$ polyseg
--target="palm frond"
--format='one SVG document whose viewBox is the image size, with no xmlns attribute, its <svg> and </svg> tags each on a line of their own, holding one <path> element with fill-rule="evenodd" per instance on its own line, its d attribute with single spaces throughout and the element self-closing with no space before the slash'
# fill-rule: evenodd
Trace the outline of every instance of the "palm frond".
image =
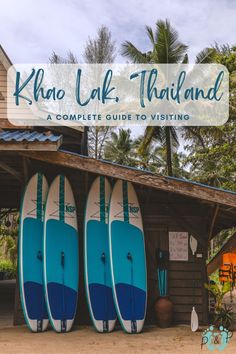
<svg viewBox="0 0 236 354">
<path fill-rule="evenodd" d="M 203 64 L 211 63 L 213 62 L 217 52 L 218 51 L 214 48 L 206 48 L 197 54 L 195 62 L 198 64 L 205 63 Z"/>
<path fill-rule="evenodd" d="M 170 128 L 171 136 L 173 140 L 175 146 L 178 147 L 179 145 L 179 140 L 178 133 L 176 128 L 171 126 Z"/>
<path fill-rule="evenodd" d="M 147 56 L 136 48 L 131 42 L 127 41 L 126 42 L 122 44 L 122 48 L 121 53 L 122 55 L 129 58 L 132 62 L 137 63 L 148 63 Z"/>
<path fill-rule="evenodd" d="M 178 33 L 170 24 L 169 20 L 163 21 L 161 20 L 156 22 L 156 37 L 155 50 L 158 54 L 158 63 L 177 63 L 182 62 L 187 52 L 188 46 L 182 43 L 178 39 Z"/>
<path fill-rule="evenodd" d="M 151 27 L 150 26 L 146 26 L 146 31 L 149 38 L 153 46 L 155 45 L 155 39 L 153 31 Z"/>
<path fill-rule="evenodd" d="M 158 126 L 150 126 L 146 127 L 142 141 L 138 150 L 138 153 L 142 154 L 140 155 L 145 155 L 146 152 L 150 145 L 153 140 L 157 140 L 161 141 L 162 139 L 162 128 Z"/>
<path fill-rule="evenodd" d="M 179 145 L 179 139 L 177 129 L 175 127 L 169 126 L 171 127 L 168 127 L 170 132 L 170 136 L 172 143 L 172 147 L 176 149 Z M 167 127 L 162 127 L 161 133 L 161 137 L 160 142 L 161 140 L 162 146 L 164 146 L 165 147 L 167 143 L 166 139 L 167 139 L 166 129 L 165 128 Z"/>
</svg>

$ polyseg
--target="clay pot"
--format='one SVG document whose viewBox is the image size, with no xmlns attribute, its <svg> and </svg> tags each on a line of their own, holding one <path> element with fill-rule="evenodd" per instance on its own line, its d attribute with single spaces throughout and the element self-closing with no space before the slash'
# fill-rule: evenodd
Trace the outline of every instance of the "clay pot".
<svg viewBox="0 0 236 354">
<path fill-rule="evenodd" d="M 165 328 L 170 327 L 171 323 L 172 323 L 173 313 L 173 304 L 171 300 L 170 300 L 168 296 L 164 296 L 166 297 L 159 297 L 156 301 L 154 306 L 157 322 L 157 323 L 161 328 Z"/>
</svg>

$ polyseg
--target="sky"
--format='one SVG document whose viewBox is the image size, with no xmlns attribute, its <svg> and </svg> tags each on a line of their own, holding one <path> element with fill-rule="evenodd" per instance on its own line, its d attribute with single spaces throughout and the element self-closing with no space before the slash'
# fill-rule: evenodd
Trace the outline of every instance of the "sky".
<svg viewBox="0 0 236 354">
<path fill-rule="evenodd" d="M 149 41 L 145 33 L 145 24 L 155 28 L 155 21 L 169 19 L 173 27 L 178 31 L 180 40 L 190 47 L 188 51 L 190 62 L 194 62 L 196 56 L 202 49 L 215 43 L 224 44 L 236 44 L 236 0 L 109 0 L 4 0 L 0 0 L 0 43 L 13 63 L 47 63 L 53 51 L 62 56 L 66 56 L 70 49 L 77 57 L 79 62 L 83 62 L 83 53 L 88 37 L 94 38 L 100 25 L 105 25 L 111 30 L 112 36 L 116 43 L 116 63 L 123 63 L 127 60 L 120 55 L 121 43 L 127 40 L 133 42 L 141 51 L 150 50 Z M 135 127 L 132 132 L 133 136 L 138 136 L 142 129 Z"/>
<path fill-rule="evenodd" d="M 145 24 L 153 27 L 158 19 L 169 19 L 173 27 L 179 32 L 180 40 L 189 46 L 189 53 L 190 61 L 194 61 L 196 54 L 202 49 L 207 46 L 213 45 L 215 41 L 221 44 L 225 43 L 236 44 L 236 0 L 114 0 L 39 0 L 1 0 L 0 13 L 0 42 L 13 63 L 46 63 L 53 50 L 63 57 L 70 50 L 76 55 L 79 61 L 83 62 L 83 53 L 87 38 L 96 36 L 97 28 L 104 24 L 108 26 L 116 43 L 116 62 L 122 62 L 126 60 L 120 56 L 121 43 L 128 40 L 144 51 L 149 49 L 149 42 L 145 34 Z"/>
</svg>

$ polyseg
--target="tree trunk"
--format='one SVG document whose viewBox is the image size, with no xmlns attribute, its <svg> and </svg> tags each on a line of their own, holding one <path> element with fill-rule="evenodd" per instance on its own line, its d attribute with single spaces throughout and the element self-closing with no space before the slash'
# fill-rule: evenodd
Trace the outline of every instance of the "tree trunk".
<svg viewBox="0 0 236 354">
<path fill-rule="evenodd" d="M 90 129 L 86 126 L 85 125 L 84 130 L 81 143 L 81 154 L 85 156 L 88 156 L 88 129 Z"/>
<path fill-rule="evenodd" d="M 173 175 L 172 166 L 172 153 L 171 138 L 171 134 L 170 127 L 166 126 L 168 127 L 165 127 L 166 143 L 166 156 L 167 170 L 167 174 L 168 176 L 172 176 Z"/>
</svg>

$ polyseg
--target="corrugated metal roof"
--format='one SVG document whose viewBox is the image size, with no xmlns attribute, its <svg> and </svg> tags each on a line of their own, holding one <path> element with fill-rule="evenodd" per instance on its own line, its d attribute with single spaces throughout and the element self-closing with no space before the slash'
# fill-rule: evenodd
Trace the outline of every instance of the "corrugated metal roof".
<svg viewBox="0 0 236 354">
<path fill-rule="evenodd" d="M 43 133 L 35 131 L 30 131 L 26 130 L 24 131 L 4 131 L 0 132 L 0 141 L 3 141 L 8 142 L 12 141 L 23 142 L 21 141 L 33 142 L 37 141 L 42 142 L 48 141 L 51 142 L 55 142 L 61 139 L 61 135 L 55 135 L 50 132 L 43 132 Z"/>
</svg>

